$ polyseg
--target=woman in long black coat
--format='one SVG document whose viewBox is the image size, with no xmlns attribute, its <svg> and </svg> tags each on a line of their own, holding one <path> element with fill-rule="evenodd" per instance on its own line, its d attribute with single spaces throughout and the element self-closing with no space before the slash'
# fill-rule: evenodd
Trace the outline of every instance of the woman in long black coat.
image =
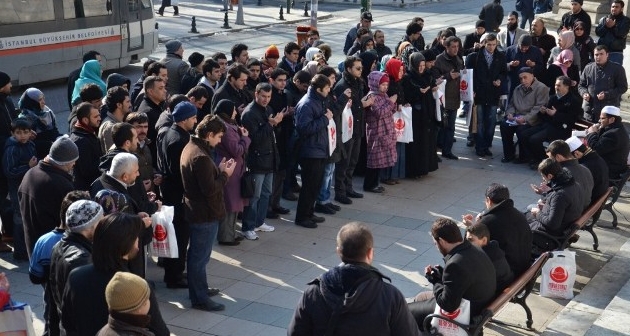
<svg viewBox="0 0 630 336">
<path fill-rule="evenodd" d="M 403 87 L 405 103 L 412 105 L 412 116 L 413 142 L 406 144 L 406 176 L 410 178 L 418 178 L 438 169 L 438 165 L 436 153 L 436 135 L 437 131 L 436 110 L 436 105 L 433 96 L 433 89 L 437 87 L 435 81 L 429 73 L 425 71 L 425 60 L 423 55 L 419 52 L 414 52 L 410 57 L 407 72 L 403 78 L 401 85 Z"/>
</svg>

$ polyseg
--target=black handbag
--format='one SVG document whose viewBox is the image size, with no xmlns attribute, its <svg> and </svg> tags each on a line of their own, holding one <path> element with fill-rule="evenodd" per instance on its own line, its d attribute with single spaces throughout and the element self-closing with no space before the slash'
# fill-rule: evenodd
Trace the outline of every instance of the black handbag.
<svg viewBox="0 0 630 336">
<path fill-rule="evenodd" d="M 241 178 L 241 184 L 240 189 L 241 197 L 246 198 L 251 198 L 254 196 L 255 192 L 255 176 L 251 171 L 247 170 L 243 174 Z"/>
</svg>

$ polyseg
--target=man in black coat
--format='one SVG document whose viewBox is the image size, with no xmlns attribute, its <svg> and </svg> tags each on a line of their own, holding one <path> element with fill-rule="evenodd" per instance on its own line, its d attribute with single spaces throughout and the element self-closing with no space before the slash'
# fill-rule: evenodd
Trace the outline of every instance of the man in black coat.
<svg viewBox="0 0 630 336">
<path fill-rule="evenodd" d="M 630 147 L 630 140 L 627 132 L 622 122 L 619 108 L 612 106 L 605 106 L 601 111 L 599 121 L 601 122 L 592 126 L 588 129 L 586 135 L 588 146 L 598 152 L 608 165 L 609 171 L 609 177 L 612 179 L 618 179 L 620 175 L 628 169 L 627 160 Z"/>
<path fill-rule="evenodd" d="M 477 216 L 476 223 L 485 224 L 490 232 L 490 239 L 498 242 L 501 249 L 505 252 L 506 258 L 516 278 L 531 266 L 532 234 L 524 214 L 514 207 L 514 203 L 510 196 L 508 188 L 505 186 L 497 183 L 493 183 L 486 189 L 485 196 L 485 201 L 486 209 Z M 468 226 L 473 224 L 472 216 L 464 216 L 464 223 Z"/>
<path fill-rule="evenodd" d="M 433 296 L 429 299 L 416 301 L 409 304 L 409 308 L 420 329 L 424 331 L 423 322 L 426 316 L 433 313 L 437 304 L 443 311 L 453 312 L 460 307 L 462 299 L 470 300 L 470 318 L 478 316 L 494 297 L 496 288 L 496 273 L 492 262 L 482 250 L 463 239 L 460 229 L 454 221 L 444 218 L 439 218 L 432 224 L 431 233 L 434 243 L 439 251 L 444 257 L 445 266 L 429 265 L 425 268 L 425 275 L 433 287 Z"/>
<path fill-rule="evenodd" d="M 573 135 L 565 141 L 573 155 L 577 158 L 579 163 L 589 169 L 593 178 L 593 187 L 591 195 L 591 202 L 595 202 L 607 191 L 609 184 L 609 172 L 607 164 L 601 156 L 593 149 L 583 144 L 582 140 Z"/>
<path fill-rule="evenodd" d="M 368 227 L 364 224 L 353 222 L 343 226 L 337 235 L 337 253 L 343 262 L 309 283 L 297 306 L 287 331 L 288 336 L 322 335 L 328 333 L 338 335 L 360 335 L 364 336 L 391 335 L 420 336 L 419 330 L 400 291 L 385 280 L 392 281 L 371 265 L 374 257 L 373 237 Z M 328 328 L 331 320 L 336 321 L 332 331 Z"/>
<path fill-rule="evenodd" d="M 249 74 L 249 72 L 245 66 L 240 64 L 234 64 L 228 69 L 226 81 L 221 86 L 218 90 L 216 90 L 212 98 L 211 110 L 214 110 L 219 101 L 223 99 L 231 100 L 235 104 L 238 113 L 236 118 L 236 122 L 240 124 L 241 116 L 245 108 L 251 101 L 250 97 L 245 88 Z"/>
<path fill-rule="evenodd" d="M 34 167 L 27 171 L 18 190 L 18 197 L 23 220 L 25 241 L 28 255 L 30 259 L 35 242 L 43 235 L 53 230 L 60 222 L 60 209 L 62 201 L 66 194 L 74 189 L 71 172 L 79 156 L 79 150 L 72 140 L 65 136 L 61 136 L 52 145 L 47 156 Z"/>
<path fill-rule="evenodd" d="M 282 121 L 285 113 L 281 111 L 274 113 L 268 105 L 272 95 L 272 86 L 266 82 L 257 85 L 255 93 L 255 100 L 246 107 L 242 115 L 242 124 L 247 130 L 252 141 L 248 151 L 246 162 L 248 168 L 254 174 L 256 182 L 254 195 L 244 209 L 242 219 L 242 232 L 244 237 L 249 240 L 258 240 L 257 231 L 271 232 L 276 229 L 272 226 L 264 223 L 271 196 L 274 174 L 278 169 L 280 160 L 274 134 L 274 130 Z"/>
<path fill-rule="evenodd" d="M 71 272 L 68 278 L 62 301 L 61 314 L 61 322 L 68 336 L 94 335 L 107 323 L 108 315 L 108 308 L 105 297 L 105 288 L 116 272 L 131 272 L 127 266 L 128 260 L 133 259 L 139 252 L 136 243 L 143 229 L 142 221 L 136 216 L 125 213 L 116 213 L 106 217 L 97 225 L 94 233 L 92 253 L 92 263 L 78 268 Z M 152 290 L 149 297 L 150 303 L 149 314 L 150 318 L 147 322 L 147 327 L 157 336 L 169 336 L 170 332 L 161 315 L 159 305 L 155 295 L 155 291 Z"/>
<path fill-rule="evenodd" d="M 478 18 L 485 21 L 485 27 L 488 32 L 499 32 L 499 28 L 501 24 L 504 17 L 504 10 L 501 4 L 501 0 L 493 0 L 493 1 L 483 6 Z"/>
<path fill-rule="evenodd" d="M 104 214 L 102 207 L 98 203 L 88 200 L 79 200 L 70 205 L 65 215 L 67 228 L 61 241 L 55 245 L 52 251 L 50 259 L 50 275 L 48 283 L 52 296 L 53 300 L 51 309 L 56 308 L 58 316 L 61 316 L 62 300 L 63 294 L 68 277 L 71 271 L 81 266 L 91 264 L 92 242 L 96 225 L 103 218 Z M 66 333 L 61 324 L 60 327 L 61 332 Z"/>
<path fill-rule="evenodd" d="M 70 138 L 77 146 L 79 150 L 79 157 L 73 170 L 74 176 L 74 185 L 76 189 L 88 191 L 92 182 L 98 178 L 101 173 L 99 169 L 99 160 L 102 155 L 101 145 L 96 135 L 101 119 L 99 111 L 90 103 L 85 102 L 77 105 L 77 121 L 72 127 Z"/>
<path fill-rule="evenodd" d="M 567 12 L 562 16 L 561 20 L 561 24 L 557 31 L 560 32 L 568 30 L 573 30 L 575 22 L 580 21 L 584 22 L 584 28 L 585 34 L 590 35 L 592 26 L 592 23 L 590 15 L 582 9 L 583 0 L 571 0 L 571 11 Z"/>
<path fill-rule="evenodd" d="M 0 158 L 4 156 L 5 143 L 8 138 L 12 136 L 11 127 L 12 118 L 17 117 L 16 109 L 11 98 L 11 88 L 12 90 L 11 78 L 5 73 L 0 71 L 0 154 Z M 7 179 L 3 171 L 0 171 L 0 199 L 6 199 L 8 192 L 8 185 Z M 10 247 L 5 243 L 0 241 L 0 251 L 11 251 Z"/>
<path fill-rule="evenodd" d="M 160 115 L 166 108 L 165 106 L 165 102 L 167 98 L 166 83 L 162 78 L 155 76 L 148 76 L 144 82 L 144 87 L 145 95 L 140 105 L 136 111 L 144 113 L 148 116 L 149 126 L 147 136 L 151 141 L 149 145 L 153 157 L 157 157 L 157 146 L 156 148 L 157 130 L 156 125 Z"/>
<path fill-rule="evenodd" d="M 174 207 L 173 223 L 175 230 L 179 253 L 179 258 L 163 258 L 164 270 L 164 278 L 167 288 L 188 288 L 187 282 L 184 280 L 183 273 L 185 269 L 187 248 L 190 236 L 188 227 L 189 223 L 185 219 L 185 210 L 183 201 L 184 190 L 180 167 L 180 157 L 183 150 L 190 139 L 190 133 L 194 128 L 197 121 L 197 109 L 192 103 L 185 101 L 176 105 L 172 113 L 174 123 L 166 132 L 160 133 L 158 140 L 158 168 L 164 177 L 160 188 L 164 204 Z"/>
<path fill-rule="evenodd" d="M 505 66 L 506 62 L 505 55 L 497 49 L 498 40 L 494 34 L 488 34 L 482 42 L 483 47 L 479 51 L 471 53 L 466 59 L 466 69 L 473 69 L 473 89 L 475 93 L 474 102 L 477 107 L 477 130 L 475 142 L 475 147 L 477 155 L 482 156 L 488 155 L 490 145 L 491 147 L 496 125 L 496 113 L 501 93 L 502 83 L 506 82 L 507 71 Z"/>
<path fill-rule="evenodd" d="M 362 198 L 363 194 L 354 191 L 352 184 L 352 180 L 355 168 L 358 163 L 362 139 L 365 132 L 364 108 L 373 105 L 374 99 L 371 95 L 368 99 L 363 99 L 366 93 L 366 89 L 363 81 L 361 77 L 363 66 L 361 61 L 358 57 L 348 56 L 344 62 L 344 70 L 341 81 L 337 82 L 333 90 L 333 94 L 338 98 L 346 94 L 344 93 L 349 87 L 351 90 L 351 99 L 352 103 L 351 107 L 353 116 L 353 133 L 352 138 L 343 144 L 343 149 L 344 157 L 336 164 L 335 171 L 335 200 L 343 204 L 350 204 L 353 202 L 347 197 L 356 198 Z"/>
<path fill-rule="evenodd" d="M 481 42 L 481 37 L 486 33 L 485 25 L 485 21 L 481 20 L 478 20 L 475 25 L 475 31 L 471 33 L 466 35 L 464 39 L 462 50 L 463 55 L 466 56 L 474 52 L 480 51 L 485 45 Z"/>
</svg>

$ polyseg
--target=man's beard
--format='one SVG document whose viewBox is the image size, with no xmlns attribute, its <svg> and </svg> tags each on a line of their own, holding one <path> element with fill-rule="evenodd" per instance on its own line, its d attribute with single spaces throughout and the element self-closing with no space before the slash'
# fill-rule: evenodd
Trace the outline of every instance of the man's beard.
<svg viewBox="0 0 630 336">
<path fill-rule="evenodd" d="M 508 23 L 507 26 L 508 30 L 511 31 L 515 31 L 517 29 L 518 23 Z"/>
</svg>

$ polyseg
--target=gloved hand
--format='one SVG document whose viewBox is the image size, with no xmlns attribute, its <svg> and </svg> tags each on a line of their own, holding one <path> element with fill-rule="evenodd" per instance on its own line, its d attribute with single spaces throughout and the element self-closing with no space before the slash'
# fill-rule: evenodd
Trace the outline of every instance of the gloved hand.
<svg viewBox="0 0 630 336">
<path fill-rule="evenodd" d="M 425 276 L 430 283 L 433 284 L 440 283 L 442 282 L 443 268 L 442 266 L 437 265 L 431 267 L 429 272 L 426 273 Z"/>
</svg>

